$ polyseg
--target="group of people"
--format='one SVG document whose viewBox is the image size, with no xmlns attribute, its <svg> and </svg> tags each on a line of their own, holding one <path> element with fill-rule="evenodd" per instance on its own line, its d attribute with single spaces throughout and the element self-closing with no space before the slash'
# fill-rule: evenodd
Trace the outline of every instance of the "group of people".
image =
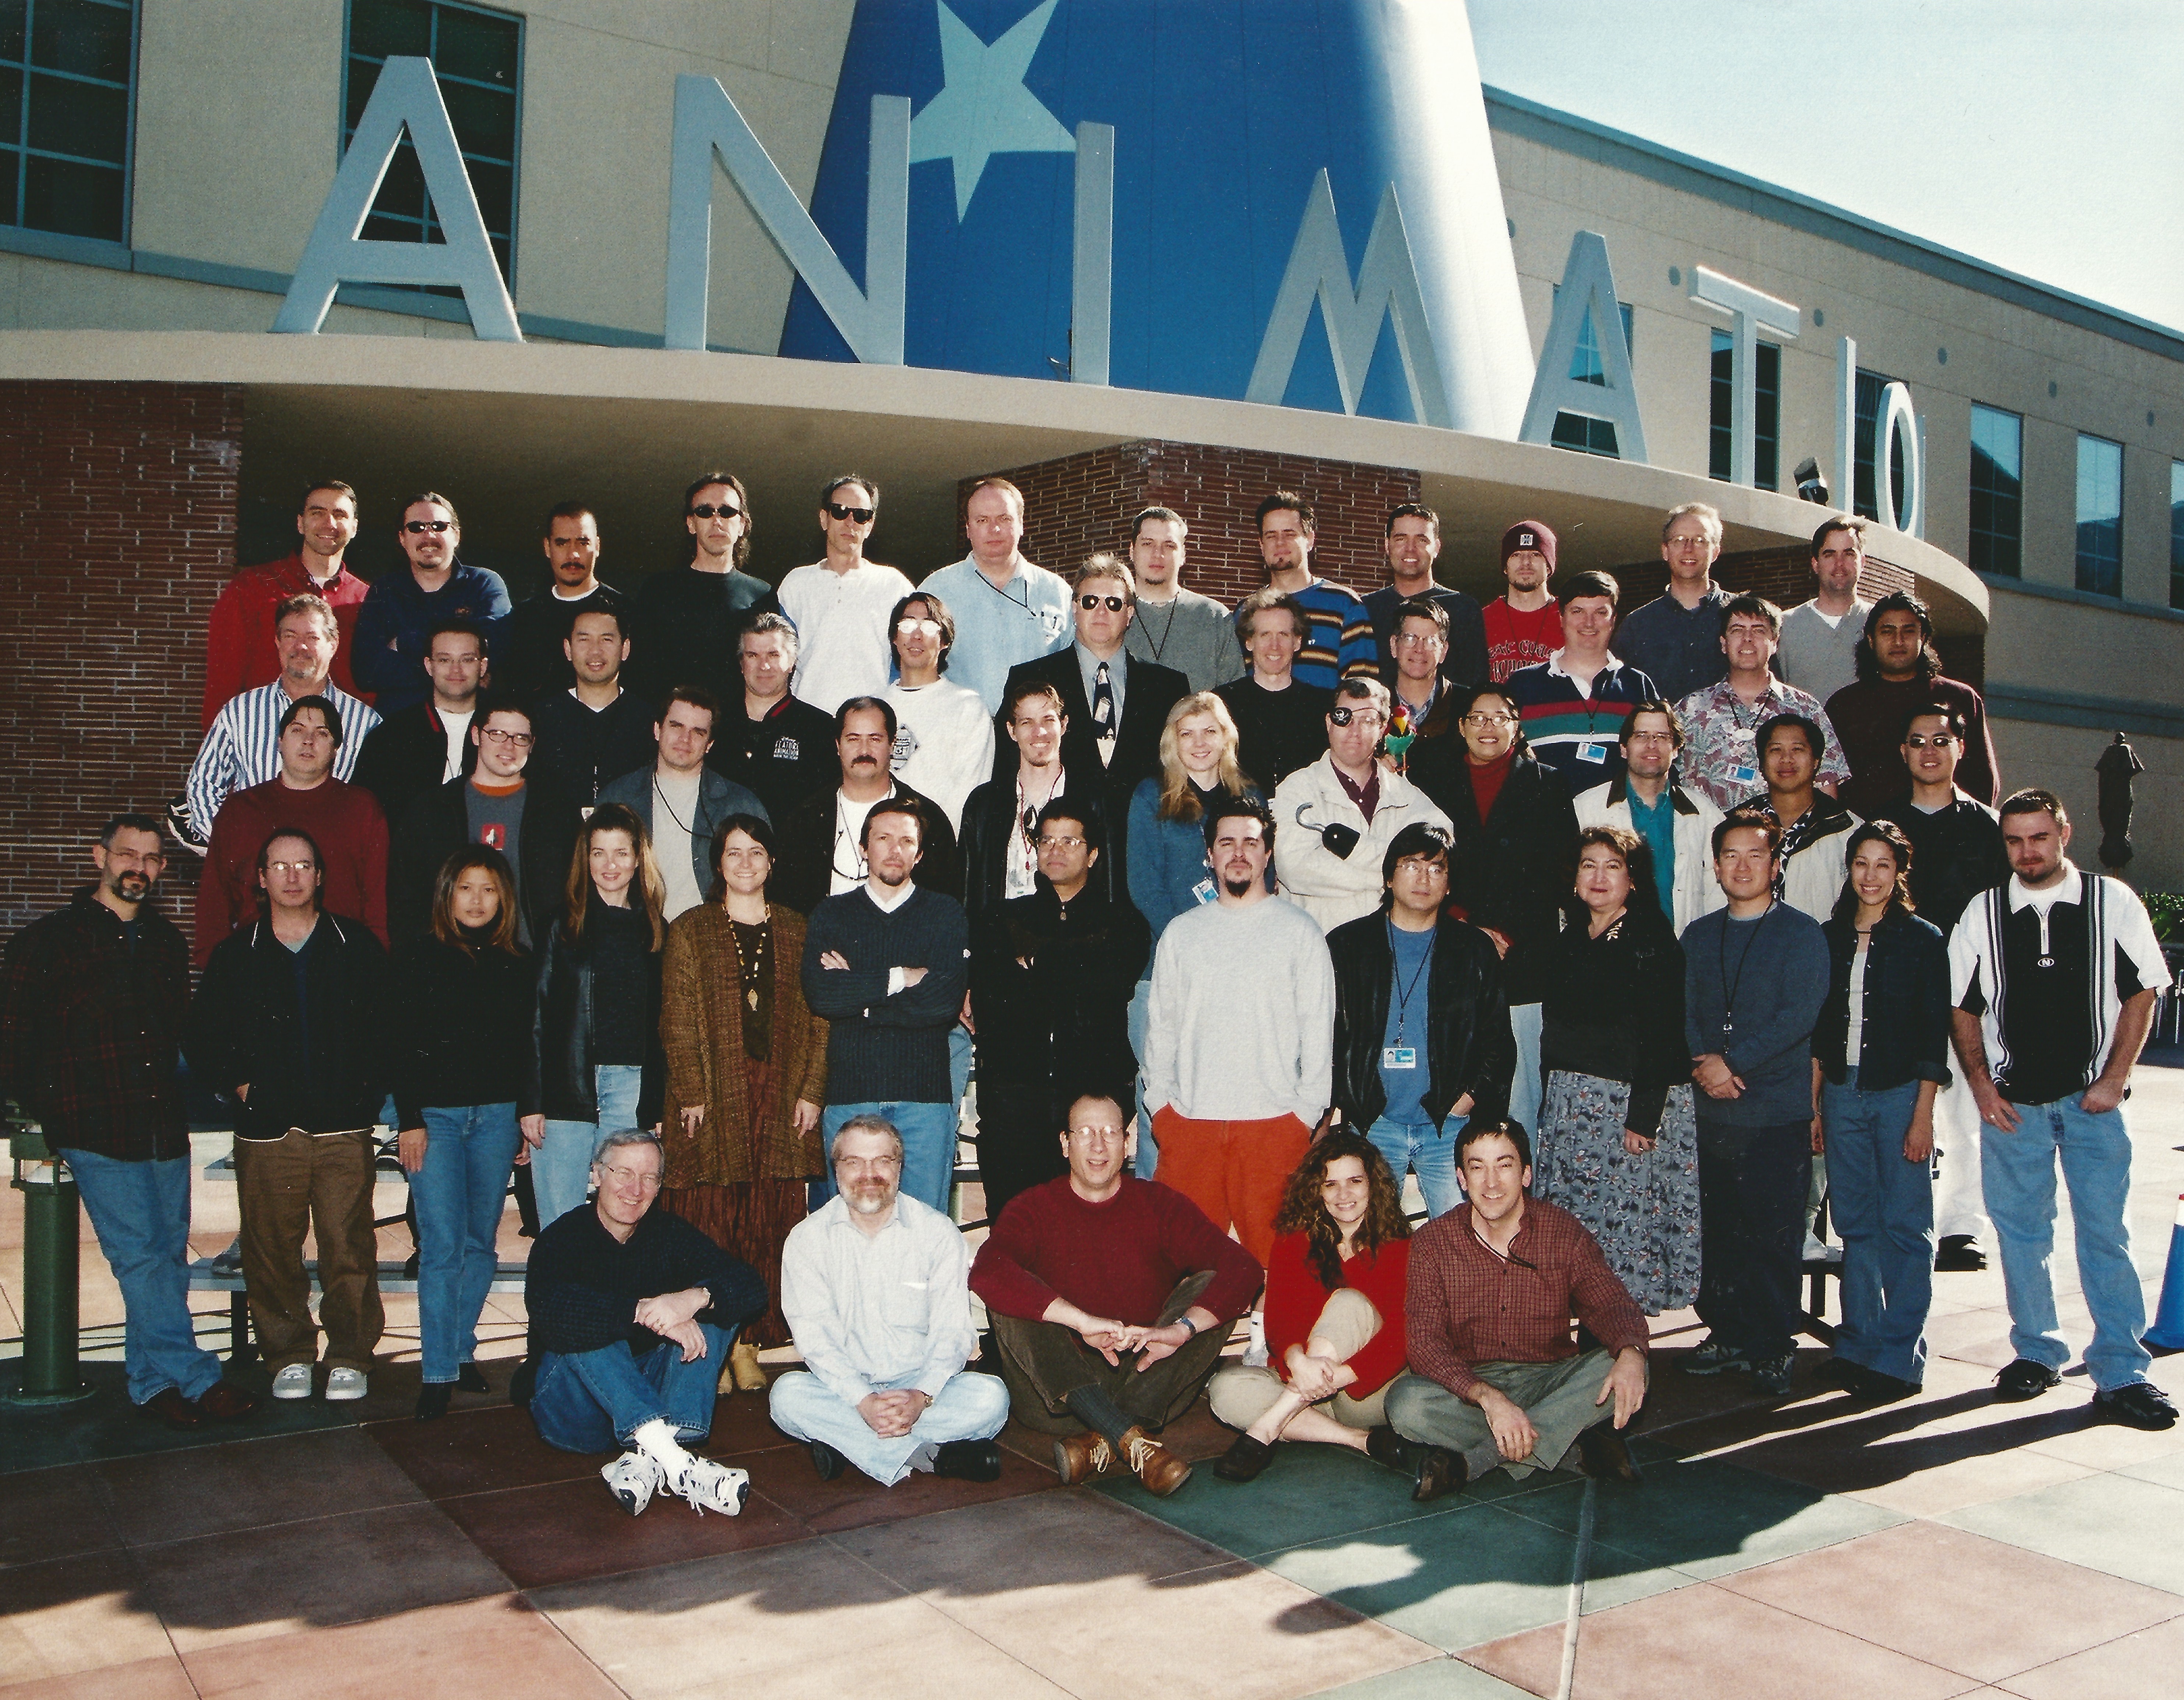
<svg viewBox="0 0 2184 1700">
<path fill-rule="evenodd" d="M 116 815 L 92 848 L 96 881 L 7 947 L 4 1080 L 64 1150 L 125 1297 L 131 1396 L 178 1427 L 247 1416 L 256 1401 L 194 1344 L 186 1305 L 187 1145 L 178 1065 L 231 1104 L 248 1307 L 279 1397 L 362 1398 L 383 1326 L 371 1199 L 377 1125 L 392 1126 L 414 1206 L 425 1420 L 469 1387 L 511 1174 L 526 1218 L 530 1352 L 514 1391 L 554 1445 L 618 1453 L 602 1475 L 632 1513 L 660 1491 L 733 1513 L 749 1484 L 692 1452 L 722 1388 L 766 1389 L 759 1351 L 794 1343 L 805 1366 L 771 1383 L 773 1419 L 833 1474 L 993 1475 L 1007 1417 L 1052 1435 L 1065 1480 L 1125 1468 L 1167 1493 L 1191 1472 L 1158 1435 L 1204 1390 L 1239 1436 L 1217 1473 L 1249 1480 L 1284 1438 L 1355 1446 L 1438 1495 L 1499 1464 L 1635 1475 L 1621 1433 L 1646 1396 L 1647 1316 L 1695 1303 L 1711 1332 L 1683 1367 L 1790 1390 L 1800 1273 L 1821 1199 L 1842 1242 L 1842 1327 L 1820 1380 L 1871 1399 L 1919 1390 L 1933 1270 L 2003 1261 L 2016 1349 L 2002 1396 L 2036 1396 L 2068 1361 L 2047 1275 L 2060 1157 L 2096 1336 L 2086 1357 L 2104 1415 L 2164 1427 L 2123 1217 L 2131 1152 L 2120 1105 L 2167 971 L 2137 897 L 2069 861 L 2070 818 L 2048 791 L 1999 795 L 1979 694 L 1942 676 L 1927 610 L 1906 592 L 1860 600 L 1864 521 L 1832 515 L 1813 539 L 1814 599 L 1788 611 L 1714 584 L 1720 518 L 1694 503 L 1665 518 L 1666 593 L 1625 616 L 1610 573 L 1556 574 L 1555 532 L 1526 519 L 1502 537 L 1505 594 L 1485 606 L 1434 581 L 1439 516 L 1407 502 L 1386 517 L 1390 583 L 1364 597 L 1314 572 L 1312 503 L 1278 490 L 1255 513 L 1268 583 L 1233 610 L 1184 587 L 1185 521 L 1154 507 L 1067 581 L 1024 559 L 1022 493 L 994 477 L 968 494 L 966 557 L 916 583 L 865 556 L 880 490 L 853 473 L 820 493 L 826 555 L 772 587 L 746 571 L 752 516 L 740 481 L 717 471 L 685 493 L 692 557 L 627 597 L 601 581 L 596 516 L 569 502 L 546 518 L 547 588 L 513 606 L 498 575 L 462 562 L 454 504 L 428 492 L 402 511 L 407 567 L 365 588 L 345 566 L 358 499 L 338 482 L 305 493 L 293 556 L 237 574 L 214 610 L 203 744 L 170 820 L 203 850 L 193 950 L 151 900 L 170 848 L 158 817 Z M 973 1073 L 987 1238 L 973 1259 L 954 1216 L 960 1111 Z M 1430 1221 L 1414 1235 L 1401 1200 L 1414 1176 Z"/>
</svg>

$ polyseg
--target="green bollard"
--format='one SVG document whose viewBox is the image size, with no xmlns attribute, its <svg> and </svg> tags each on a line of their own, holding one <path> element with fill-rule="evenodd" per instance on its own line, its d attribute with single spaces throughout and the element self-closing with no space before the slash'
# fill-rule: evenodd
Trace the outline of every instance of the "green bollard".
<svg viewBox="0 0 2184 1700">
<path fill-rule="evenodd" d="M 3 1396 L 10 1403 L 26 1407 L 67 1404 L 92 1396 L 79 1376 L 79 1192 L 75 1182 L 35 1123 L 10 1120 L 12 1187 L 24 1194 L 24 1351 L 20 1383 Z"/>
</svg>

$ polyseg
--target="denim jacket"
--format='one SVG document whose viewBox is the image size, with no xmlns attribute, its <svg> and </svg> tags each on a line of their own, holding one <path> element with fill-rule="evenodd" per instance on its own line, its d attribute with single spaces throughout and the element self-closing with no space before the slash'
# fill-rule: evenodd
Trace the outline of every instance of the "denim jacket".
<svg viewBox="0 0 2184 1700">
<path fill-rule="evenodd" d="M 1864 981 L 1858 1083 L 1862 1090 L 1885 1091 L 1919 1079 L 1949 1083 L 1950 1007 L 1947 954 L 1942 934 L 1931 923 L 1892 906 L 1873 929 Z M 1813 1036 L 1814 1052 L 1830 1083 L 1841 1084 L 1846 1078 L 1849 984 L 1858 941 L 1854 921 L 1838 913 L 1822 926 L 1830 951 L 1831 975 L 1829 995 Z"/>
</svg>

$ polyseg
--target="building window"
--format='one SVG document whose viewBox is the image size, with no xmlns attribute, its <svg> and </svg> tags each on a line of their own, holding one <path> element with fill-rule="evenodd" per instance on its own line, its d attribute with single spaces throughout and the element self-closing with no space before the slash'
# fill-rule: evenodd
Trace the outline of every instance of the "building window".
<svg viewBox="0 0 2184 1700">
<path fill-rule="evenodd" d="M 1754 475 L 1755 488 L 1773 490 L 1778 488 L 1781 348 L 1779 345 L 1760 340 L 1756 343 Z M 1730 333 L 1715 329 L 1712 333 L 1709 454 L 1709 476 L 1716 480 L 1729 481 L 1732 466 L 1733 354 Z"/>
<path fill-rule="evenodd" d="M 1975 404 L 1970 407 L 1970 562 L 1975 571 L 2014 577 L 2021 577 L 2022 510 L 2022 422 L 2020 415 Z"/>
<path fill-rule="evenodd" d="M 1551 435 L 1551 446 L 1608 458 L 1620 458 L 1614 425 L 1611 421 L 1566 411 L 1557 413 Z"/>
<path fill-rule="evenodd" d="M 1569 411 L 1558 412 L 1551 432 L 1551 446 L 1607 458 L 1619 458 L 1619 447 L 1613 422 Z M 1607 377 L 1593 315 L 1588 308 L 1581 324 L 1568 374 L 1570 379 L 1606 387 Z M 1618 303 L 1626 356 L 1632 347 L 1633 315 L 1630 304 Z M 1554 297 L 1558 300 L 1562 285 L 1553 286 Z"/>
<path fill-rule="evenodd" d="M 1597 332 L 1589 307 L 1580 326 L 1578 344 L 1574 351 L 1568 376 L 1573 379 L 1605 387 L 1607 382 L 1604 366 L 1600 358 Z M 1635 345 L 1633 339 L 1634 324 L 1633 309 L 1628 303 L 1618 303 L 1626 356 L 1631 354 Z M 1558 304 L 1562 284 L 1552 285 L 1552 300 Z"/>
<path fill-rule="evenodd" d="M 2184 610 L 2184 461 L 2172 461 L 2170 497 L 2170 606 Z"/>
<path fill-rule="evenodd" d="M 430 59 L 503 279 L 512 287 L 523 21 L 514 16 L 443 0 L 350 0 L 343 147 L 346 150 L 387 57 L 419 56 Z M 406 138 L 400 143 L 361 234 L 374 240 L 444 242 L 413 147 Z M 459 294 L 450 287 L 435 287 L 431 293 Z"/>
<path fill-rule="evenodd" d="M 1881 397 L 1887 385 L 1896 380 L 1881 374 L 1858 368 L 1855 373 L 1853 511 L 1869 519 L 1879 519 L 1875 458 L 1877 424 Z M 1891 482 L 1898 504 L 1898 512 L 1890 517 L 1889 524 L 1901 529 L 1901 504 L 1906 494 L 1905 474 L 1901 443 L 1891 442 Z"/>
<path fill-rule="evenodd" d="M 121 243 L 126 237 L 136 10 L 134 0 L 0 0 L 0 224 Z"/>
<path fill-rule="evenodd" d="M 2123 451 L 2120 443 L 2081 433 L 2077 453 L 2075 578 L 2079 590 L 2120 598 L 2122 593 L 2120 534 Z"/>
</svg>

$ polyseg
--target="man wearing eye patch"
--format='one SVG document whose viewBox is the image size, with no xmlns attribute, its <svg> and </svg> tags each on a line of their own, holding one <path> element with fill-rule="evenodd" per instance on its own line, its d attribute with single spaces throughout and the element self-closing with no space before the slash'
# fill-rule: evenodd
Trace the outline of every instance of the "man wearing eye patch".
<svg viewBox="0 0 2184 1700">
<path fill-rule="evenodd" d="M 754 523 L 748 496 L 739 477 L 717 470 L 694 480 L 683 496 L 685 527 L 692 539 L 692 555 L 685 565 L 652 573 L 632 596 L 627 632 L 631 641 L 630 686 L 656 710 L 664 707 L 668 694 L 678 685 L 701 685 L 722 701 L 733 701 L 744 686 L 739 666 L 741 634 L 757 616 L 780 609 L 774 590 L 766 581 L 742 569 L 749 558 Z"/>
<path fill-rule="evenodd" d="M 467 619 L 478 628 L 491 655 L 500 626 L 511 613 L 511 601 L 499 574 L 460 560 L 460 523 L 453 504 L 438 493 L 425 492 L 405 504 L 397 535 L 410 570 L 384 574 L 373 583 L 358 613 L 353 665 L 358 684 L 372 694 L 381 719 L 428 700 L 432 688 L 426 667 L 432 628 L 440 621 Z"/>
<path fill-rule="evenodd" d="M 817 516 L 827 541 L 822 560 L 793 570 L 783 579 L 778 594 L 783 610 L 797 627 L 799 658 L 792 688 L 798 699 L 830 714 L 850 696 L 878 695 L 887 688 L 890 670 L 890 614 L 895 604 L 911 592 L 909 580 L 896 569 L 865 560 L 864 547 L 877 520 L 879 496 L 877 482 L 861 474 L 844 474 L 828 482 L 821 493 Z"/>
</svg>

